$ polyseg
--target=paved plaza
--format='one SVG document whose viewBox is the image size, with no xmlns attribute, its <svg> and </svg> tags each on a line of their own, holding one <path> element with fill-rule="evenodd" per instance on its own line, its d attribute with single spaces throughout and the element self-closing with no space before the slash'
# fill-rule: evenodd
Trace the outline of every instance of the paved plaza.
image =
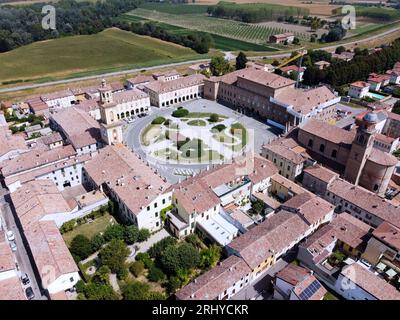
<svg viewBox="0 0 400 320">
<path fill-rule="evenodd" d="M 214 101 L 200 99 L 189 102 L 184 103 L 171 108 L 160 108 L 152 107 L 149 115 L 142 118 L 138 118 L 133 122 L 125 125 L 124 132 L 124 139 L 128 146 L 143 159 L 149 162 L 149 164 L 171 183 L 176 183 L 185 178 L 186 176 L 206 169 L 213 165 L 213 163 L 190 164 L 186 163 L 173 163 L 162 161 L 151 156 L 149 151 L 155 146 L 146 147 L 141 144 L 141 132 L 157 117 L 162 116 L 166 118 L 171 118 L 171 114 L 179 105 L 192 112 L 200 112 L 215 113 L 227 117 L 226 123 L 232 123 L 239 122 L 251 133 L 249 141 L 254 146 L 246 146 L 247 150 L 251 147 L 255 153 L 260 153 L 262 145 L 267 142 L 276 137 L 279 132 L 274 128 L 264 122 L 255 119 L 237 112 Z M 225 162 L 231 155 L 228 151 L 225 155 Z M 201 130 L 205 127 L 191 127 L 195 130 Z"/>
</svg>

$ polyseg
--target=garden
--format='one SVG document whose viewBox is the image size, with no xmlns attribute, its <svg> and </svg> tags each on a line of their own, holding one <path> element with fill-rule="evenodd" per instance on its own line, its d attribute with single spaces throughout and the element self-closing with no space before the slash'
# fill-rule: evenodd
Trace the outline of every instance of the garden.
<svg viewBox="0 0 400 320">
<path fill-rule="evenodd" d="M 186 108 L 179 107 L 168 116 L 162 117 L 157 117 L 146 127 L 142 130 L 141 137 L 141 143 L 145 151 L 153 157 L 164 161 L 175 162 L 186 164 L 192 164 L 210 162 L 220 162 L 240 154 L 246 147 L 248 140 L 248 136 L 246 128 L 241 124 L 228 117 L 214 113 L 204 112 L 190 112 Z"/>
</svg>

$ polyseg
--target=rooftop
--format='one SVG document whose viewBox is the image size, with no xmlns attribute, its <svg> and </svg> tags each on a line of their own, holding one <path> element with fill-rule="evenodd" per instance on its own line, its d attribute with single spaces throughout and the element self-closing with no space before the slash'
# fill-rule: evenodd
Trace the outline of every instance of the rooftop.
<svg viewBox="0 0 400 320">
<path fill-rule="evenodd" d="M 90 145 L 95 144 L 101 139 L 100 134 L 100 128 L 99 123 L 95 120 L 87 113 L 81 110 L 74 107 L 64 109 L 58 112 L 54 113 L 51 117 L 62 129 L 65 133 L 75 149 L 81 148 Z"/>
<path fill-rule="evenodd" d="M 352 83 L 349 85 L 355 87 L 359 88 L 363 88 L 370 87 L 370 84 L 366 82 L 362 81 L 357 81 Z"/>
<path fill-rule="evenodd" d="M 387 222 L 384 222 L 378 226 L 373 232 L 373 236 L 380 240 L 380 241 L 384 242 L 397 249 L 398 250 L 400 250 L 400 228 L 398 228 L 394 226 Z"/>
<path fill-rule="evenodd" d="M 328 184 L 334 179 L 338 178 L 340 175 L 318 164 L 317 165 L 311 166 L 304 169 L 304 173 L 306 173 Z"/>
<path fill-rule="evenodd" d="M 300 131 L 306 132 L 325 140 L 332 142 L 336 144 L 346 144 L 350 145 L 353 141 L 355 136 L 355 131 L 348 131 L 319 120 L 315 119 L 309 119 L 305 124 L 300 127 Z"/>
<path fill-rule="evenodd" d="M 341 272 L 342 275 L 349 279 L 367 292 L 374 296 L 377 300 L 400 300 L 400 292 L 396 288 L 363 267 L 357 263 L 352 264 L 344 267 Z"/>
<path fill-rule="evenodd" d="M 11 131 L 9 130 L 7 126 L 1 126 L 0 124 L 0 157 L 1 157 L 12 151 L 24 151 L 28 150 L 27 146 L 26 146 L 24 137 L 20 135 L 13 135 Z"/>
<path fill-rule="evenodd" d="M 173 91 L 193 86 L 202 84 L 205 78 L 205 76 L 201 74 L 195 74 L 169 81 L 165 81 L 157 80 L 144 85 L 144 87 L 159 94 Z"/>
<path fill-rule="evenodd" d="M 200 276 L 186 286 L 181 289 L 176 293 L 176 297 L 181 300 L 210 300 L 215 299 L 227 289 L 231 287 L 242 278 L 252 272 L 243 259 L 236 256 L 232 255 L 221 262 L 215 267 Z"/>
</svg>

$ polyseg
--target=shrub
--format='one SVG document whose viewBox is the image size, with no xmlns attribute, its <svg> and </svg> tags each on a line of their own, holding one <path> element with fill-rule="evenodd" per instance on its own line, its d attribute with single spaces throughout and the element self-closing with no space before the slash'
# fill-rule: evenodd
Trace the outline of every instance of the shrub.
<svg viewBox="0 0 400 320">
<path fill-rule="evenodd" d="M 165 118 L 160 116 L 161 117 L 156 117 L 151 123 L 151 124 L 158 125 L 159 125 L 165 122 L 166 119 Z"/>
<path fill-rule="evenodd" d="M 174 117 L 179 118 L 187 116 L 189 113 L 190 112 L 186 109 L 182 108 L 179 108 L 173 112 L 172 115 Z"/>
<path fill-rule="evenodd" d="M 99 253 L 99 257 L 103 265 L 108 266 L 113 273 L 121 274 L 125 270 L 126 271 L 125 261 L 128 256 L 130 251 L 126 245 L 122 240 L 112 239 L 108 245 L 101 249 Z"/>
<path fill-rule="evenodd" d="M 147 269 L 150 269 L 154 264 L 154 263 L 151 259 L 148 253 L 141 253 L 141 252 L 137 254 L 135 258 L 138 261 L 142 261 Z"/>
<path fill-rule="evenodd" d="M 176 292 L 181 286 L 181 282 L 179 278 L 175 276 L 171 276 L 168 281 L 166 286 L 168 293 L 172 294 Z"/>
<path fill-rule="evenodd" d="M 148 284 L 137 281 L 133 281 L 126 284 L 121 287 L 121 290 L 124 300 L 147 300 L 150 287 Z"/>
<path fill-rule="evenodd" d="M 171 121 L 169 120 L 171 119 L 167 119 L 164 121 L 164 125 L 167 126 L 169 126 Z"/>
<path fill-rule="evenodd" d="M 138 240 L 139 232 L 138 228 L 136 226 L 132 225 L 130 226 L 126 226 L 124 232 L 124 238 L 125 242 L 129 245 L 134 243 Z"/>
<path fill-rule="evenodd" d="M 85 288 L 85 284 L 83 280 L 79 280 L 76 284 L 75 286 L 77 293 L 83 293 Z"/>
<path fill-rule="evenodd" d="M 76 236 L 75 236 L 71 242 L 70 247 L 70 249 L 71 253 L 81 260 L 86 259 L 93 251 L 92 252 L 92 247 L 90 241 L 86 236 L 80 234 Z"/>
<path fill-rule="evenodd" d="M 219 124 L 215 126 L 211 129 L 214 131 L 216 131 L 220 132 L 226 129 L 226 126 L 223 124 Z"/>
<path fill-rule="evenodd" d="M 209 122 L 218 122 L 219 120 L 219 115 L 215 113 L 214 113 L 210 115 Z"/>
<path fill-rule="evenodd" d="M 144 270 L 144 263 L 141 261 L 135 261 L 131 263 L 129 267 L 129 271 L 136 277 L 140 276 Z"/>
<path fill-rule="evenodd" d="M 69 221 L 68 221 L 62 224 L 62 226 L 60 228 L 60 233 L 62 234 L 73 230 L 75 226 L 76 222 L 76 220 L 74 219 Z"/>
<path fill-rule="evenodd" d="M 163 281 L 166 277 L 162 270 L 154 266 L 150 268 L 149 271 L 147 278 L 152 282 L 159 282 Z"/>
</svg>

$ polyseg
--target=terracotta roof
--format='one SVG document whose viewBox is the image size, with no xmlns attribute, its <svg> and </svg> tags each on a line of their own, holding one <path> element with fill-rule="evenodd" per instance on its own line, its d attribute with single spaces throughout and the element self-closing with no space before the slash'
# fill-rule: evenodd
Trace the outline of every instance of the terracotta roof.
<svg viewBox="0 0 400 320">
<path fill-rule="evenodd" d="M 290 71 L 303 72 L 305 71 L 305 68 L 294 65 L 290 65 L 288 66 L 282 67 L 281 70 L 283 73 Z"/>
<path fill-rule="evenodd" d="M 141 84 L 144 83 L 148 82 L 155 81 L 153 77 L 150 75 L 139 75 L 135 77 L 127 79 L 127 81 L 133 85 Z"/>
<path fill-rule="evenodd" d="M 74 96 L 74 94 L 71 90 L 67 89 L 68 90 L 56 91 L 58 92 L 49 93 L 41 95 L 42 100 L 45 102 L 51 100 L 59 99 L 62 98 L 72 96 Z"/>
<path fill-rule="evenodd" d="M 268 150 L 275 154 L 296 164 L 302 164 L 306 159 L 306 150 L 298 145 L 296 142 L 294 146 L 287 142 L 290 140 L 295 141 L 292 139 L 288 139 L 282 138 L 284 139 L 279 139 L 270 143 L 262 146 L 263 149 Z"/>
<path fill-rule="evenodd" d="M 202 84 L 205 78 L 205 76 L 201 74 L 195 74 L 173 80 L 169 81 L 165 81 L 157 80 L 144 85 L 144 87 L 159 94 L 173 91 L 193 86 Z"/>
<path fill-rule="evenodd" d="M 300 298 L 301 294 L 305 291 L 307 292 L 306 297 L 308 298 L 305 300 L 322 300 L 325 295 L 328 291 L 321 285 L 310 297 L 306 290 L 313 282 L 320 282 L 312 275 L 310 275 L 307 277 L 302 281 L 297 284 L 293 290 L 294 293 Z"/>
<path fill-rule="evenodd" d="M 10 195 L 18 217 L 24 227 L 25 228 L 37 222 L 47 215 L 58 213 L 67 213 L 71 211 L 70 208 L 60 192 L 52 180 L 44 180 L 39 180 L 28 182 L 12 193 Z"/>
<path fill-rule="evenodd" d="M 43 287 L 46 289 L 48 285 L 62 275 L 80 271 L 79 270 L 54 221 L 41 221 L 32 225 L 27 228 L 23 226 L 24 232 L 28 242 L 37 268 L 43 283 Z M 48 279 L 50 271 L 52 278 Z"/>
<path fill-rule="evenodd" d="M 394 226 L 387 222 L 384 222 L 378 226 L 373 232 L 373 236 L 380 240 L 381 241 L 390 245 L 398 250 L 400 250 L 400 228 L 398 228 Z"/>
<path fill-rule="evenodd" d="M 59 161 L 65 160 L 75 156 L 76 153 L 74 149 L 70 144 L 61 148 L 57 148 L 50 150 L 33 149 L 20 155 L 16 158 L 10 159 L 3 162 L 2 172 L 5 177 L 18 173 L 23 172 L 30 169 L 54 162 Z"/>
<path fill-rule="evenodd" d="M 368 160 L 383 166 L 387 166 L 392 167 L 390 166 L 395 166 L 398 162 L 397 158 L 389 153 L 383 151 L 375 148 L 373 148 L 368 158 Z"/>
<path fill-rule="evenodd" d="M 363 267 L 356 263 L 344 267 L 341 272 L 342 275 L 349 279 L 358 286 L 375 297 L 376 299 L 381 300 L 400 300 L 400 292 L 396 288 Z"/>
<path fill-rule="evenodd" d="M 131 210 L 133 214 L 137 214 L 146 206 L 150 203 L 168 188 L 169 184 L 163 181 L 161 177 L 154 172 L 152 168 L 126 147 L 122 145 L 112 145 L 99 150 L 99 154 L 86 164 L 85 168 L 88 174 L 99 187 L 102 183 L 107 183 L 109 188 L 111 188 L 126 205 Z"/>
<path fill-rule="evenodd" d="M 55 132 L 51 134 L 46 136 L 41 137 L 42 142 L 46 145 L 49 145 L 58 142 L 62 142 L 63 140 L 59 132 Z"/>
<path fill-rule="evenodd" d="M 272 176 L 271 175 L 271 180 L 282 186 L 286 188 L 295 194 L 307 193 L 311 193 L 310 192 L 294 182 L 288 179 L 277 173 Z"/>
<path fill-rule="evenodd" d="M 370 74 L 368 81 L 379 83 L 381 83 L 390 79 L 390 75 L 382 74 L 381 75 L 377 74 L 373 73 L 375 74 Z"/>
<path fill-rule="evenodd" d="M 0 300 L 26 300 L 26 297 L 22 288 L 20 279 L 16 276 L 1 280 L 0 281 Z"/>
<path fill-rule="evenodd" d="M 74 107 L 64 109 L 58 112 L 54 113 L 51 117 L 62 129 L 75 149 L 94 144 L 101 140 L 100 129 L 99 123 L 95 120 L 87 113 Z"/>
<path fill-rule="evenodd" d="M 99 99 L 88 99 L 80 102 L 79 104 L 75 104 L 75 108 L 88 113 L 99 108 Z"/>
<path fill-rule="evenodd" d="M 215 299 L 220 295 L 224 293 L 224 291 L 231 287 L 242 278 L 251 272 L 251 270 L 243 260 L 237 256 L 231 255 L 216 266 L 197 278 L 186 286 L 181 289 L 175 294 L 178 299 L 183 300 L 211 300 Z"/>
<path fill-rule="evenodd" d="M 350 86 L 361 88 L 369 87 L 370 85 L 369 83 L 362 81 L 357 81 L 355 82 L 350 84 Z"/>
<path fill-rule="evenodd" d="M 113 102 L 117 104 L 121 104 L 126 102 L 135 101 L 141 99 L 143 99 L 148 98 L 148 94 L 142 91 L 135 88 L 134 89 L 113 93 Z"/>
<path fill-rule="evenodd" d="M 314 65 L 321 66 L 329 66 L 330 64 L 329 62 L 322 60 L 321 61 L 315 62 Z"/>
<path fill-rule="evenodd" d="M 39 97 L 36 97 L 26 100 L 26 102 L 33 111 L 34 113 L 49 109 L 48 105 Z"/>
<path fill-rule="evenodd" d="M 14 257 L 8 242 L 7 242 L 0 238 L 0 273 L 5 272 L 10 270 L 14 270 L 16 266 L 15 267 Z"/>
<path fill-rule="evenodd" d="M 369 213 L 374 215 L 400 228 L 400 209 L 394 206 L 374 193 L 367 190 L 361 187 L 352 185 L 352 184 L 344 180 L 340 179 L 335 179 L 328 187 L 328 191 L 355 205 Z"/>
<path fill-rule="evenodd" d="M 317 165 L 311 166 L 304 169 L 304 173 L 306 173 L 324 182 L 329 183 L 334 179 L 338 178 L 340 175 L 318 164 Z"/>
<path fill-rule="evenodd" d="M 392 144 L 396 139 L 382 134 L 380 133 L 376 133 L 374 137 L 375 137 L 375 140 L 380 142 L 388 144 Z"/>
<path fill-rule="evenodd" d="M 333 104 L 337 102 L 333 102 L 337 97 L 325 86 L 319 87 L 307 90 L 304 90 L 292 88 L 287 88 L 279 92 L 274 98 L 276 100 L 282 103 L 292 106 L 294 111 L 304 114 L 308 114 L 316 108 L 322 105 Z"/>
<path fill-rule="evenodd" d="M 296 82 L 294 80 L 283 77 L 279 75 L 261 70 L 250 68 L 246 68 L 247 72 L 238 74 L 237 79 L 245 79 L 261 85 L 276 89 L 288 86 L 292 85 Z"/>
<path fill-rule="evenodd" d="M 25 139 L 20 135 L 13 135 L 11 131 L 9 130 L 7 126 L 1 126 L 0 124 L 0 157 L 3 156 L 8 153 L 14 151 L 24 151 L 28 150 L 28 148 L 25 143 Z"/>
<path fill-rule="evenodd" d="M 154 78 L 155 77 L 166 76 L 164 77 L 173 76 L 179 75 L 181 74 L 174 69 L 170 70 L 168 70 L 164 72 L 158 72 L 153 74 Z"/>
<path fill-rule="evenodd" d="M 308 225 L 297 215 L 283 210 L 276 214 L 275 214 L 241 236 L 233 240 L 228 246 L 237 252 L 246 262 L 250 267 L 253 270 L 269 257 L 279 252 L 298 239 L 302 237 L 308 228 Z"/>
<path fill-rule="evenodd" d="M 355 131 L 348 131 L 316 119 L 309 119 L 305 124 L 300 127 L 300 130 L 307 132 L 313 135 L 334 143 L 337 144 L 343 143 L 344 144 L 352 144 L 355 136 Z"/>
<path fill-rule="evenodd" d="M 280 38 L 286 38 L 291 36 L 295 36 L 293 35 L 295 34 L 288 32 L 285 33 L 273 35 L 273 37 Z"/>
<path fill-rule="evenodd" d="M 333 212 L 335 207 L 325 200 L 317 196 L 315 196 L 309 193 L 303 193 L 297 195 L 285 202 L 282 206 L 285 210 L 294 211 L 302 215 L 310 225 L 314 224 L 324 219 L 329 213 Z"/>
</svg>

